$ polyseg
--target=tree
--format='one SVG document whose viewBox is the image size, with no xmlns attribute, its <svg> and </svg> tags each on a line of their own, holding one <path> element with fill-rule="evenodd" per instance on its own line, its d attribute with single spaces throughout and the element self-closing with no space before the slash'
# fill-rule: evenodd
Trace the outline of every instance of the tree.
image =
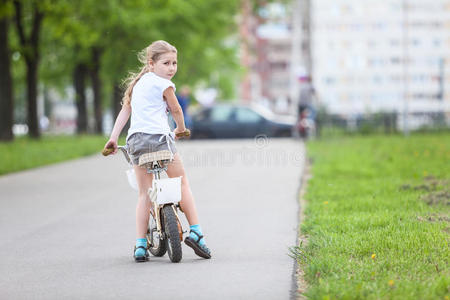
<svg viewBox="0 0 450 300">
<path fill-rule="evenodd" d="M 212 73 L 220 70 L 220 73 L 226 73 L 237 68 L 236 61 L 236 47 L 227 44 L 223 41 L 232 34 L 236 28 L 235 17 L 239 10 L 239 0 L 226 1 L 216 0 L 201 0 L 193 1 L 176 0 L 172 1 L 153 1 L 152 9 L 159 12 L 154 17 L 154 26 L 162 31 L 158 38 L 167 39 L 179 49 L 179 69 L 175 81 L 180 83 L 193 85 L 202 80 L 209 80 Z"/>
<path fill-rule="evenodd" d="M 108 1 L 99 5 L 98 1 L 90 0 L 82 0 L 75 2 L 64 0 L 59 0 L 58 3 L 60 8 L 58 16 L 54 18 L 49 17 L 49 33 L 50 37 L 48 42 L 52 44 L 56 44 L 58 49 L 65 49 L 65 51 L 59 51 L 59 55 L 62 61 L 67 62 L 64 67 L 73 69 L 72 76 L 72 80 L 76 95 L 76 101 L 78 112 L 77 120 L 79 133 L 87 131 L 88 108 L 86 106 L 86 98 L 85 89 L 89 86 L 88 79 L 90 79 L 93 95 L 94 113 L 95 125 L 94 129 L 96 133 L 102 133 L 103 101 L 103 95 L 102 58 L 106 48 L 110 47 L 109 43 L 108 33 L 115 27 L 120 28 L 125 25 L 118 21 L 118 12 L 125 8 L 125 4 L 121 4 L 121 1 L 115 0 Z M 130 6 L 137 1 L 127 1 Z M 127 41 L 121 40 L 122 44 Z M 114 74 L 119 71 L 113 70 Z M 127 14 L 126 18 L 131 19 Z"/>
<path fill-rule="evenodd" d="M 8 1 L 2 0 L 0 3 L 0 70 L 2 70 L 0 73 L 0 141 L 9 141 L 13 140 L 13 134 L 12 130 L 13 122 L 13 93 L 11 69 L 11 56 L 9 48 L 8 32 L 9 22 L 10 21 L 9 12 Z"/>
<path fill-rule="evenodd" d="M 85 132 L 87 128 L 87 113 L 85 89 L 92 87 L 94 101 L 95 131 L 101 133 L 103 107 L 106 98 L 113 99 L 113 106 L 115 111 L 119 110 L 122 91 L 121 81 L 127 76 L 128 71 L 137 69 L 139 63 L 135 55 L 154 40 L 163 39 L 175 45 L 179 51 L 180 68 L 175 80 L 175 84 L 187 84 L 193 86 L 200 81 L 210 81 L 213 72 L 217 87 L 231 88 L 227 81 L 233 81 L 236 68 L 236 47 L 223 42 L 235 29 L 235 16 L 239 9 L 239 0 L 198 0 L 194 1 L 174 0 L 111 0 L 100 3 L 95 0 L 81 0 L 77 1 L 65 0 L 15 0 L 15 6 L 19 8 L 23 4 L 27 17 L 15 18 L 23 20 L 22 26 L 31 30 L 19 30 L 21 45 L 27 45 L 24 40 L 29 42 L 36 31 L 36 10 L 41 12 L 41 20 L 45 17 L 39 45 L 43 54 L 39 61 L 47 67 L 39 69 L 39 78 L 47 88 L 59 87 L 62 92 L 70 83 L 75 87 L 77 100 L 79 132 Z M 23 46 L 19 49 L 26 62 L 29 49 L 37 48 Z M 30 37 L 26 40 L 24 32 L 31 32 Z"/>
<path fill-rule="evenodd" d="M 22 47 L 21 51 L 25 61 L 27 72 L 26 76 L 27 86 L 27 111 L 29 134 L 32 138 L 39 138 L 40 134 L 38 122 L 37 107 L 37 97 L 38 71 L 40 55 L 39 48 L 39 43 L 41 27 L 44 16 L 44 11 L 41 6 L 43 4 L 36 1 L 32 1 L 29 13 L 31 17 L 30 31 L 31 33 L 27 36 L 25 32 L 24 7 L 22 1 L 15 0 L 13 1 L 15 9 L 15 21 L 21 47 Z"/>
<path fill-rule="evenodd" d="M 128 70 L 136 70 L 139 63 L 136 58 L 136 53 L 146 47 L 150 42 L 160 39 L 166 40 L 178 48 L 179 70 L 174 80 L 177 85 L 184 84 L 193 86 L 202 81 L 210 82 L 213 73 L 218 73 L 217 87 L 224 87 L 229 89 L 235 77 L 236 71 L 239 67 L 237 63 L 237 45 L 223 42 L 236 30 L 235 17 L 239 9 L 239 1 L 203 0 L 190 1 L 180 0 L 165 1 L 161 0 L 139 1 L 139 5 L 121 6 L 113 7 L 109 21 L 108 34 L 103 37 L 102 41 L 106 43 L 104 73 L 106 78 L 117 84 L 126 76 Z M 116 94 L 114 105 L 120 99 Z M 114 91 L 118 90 L 119 86 L 115 85 Z M 233 93 L 229 90 L 227 95 Z"/>
<path fill-rule="evenodd" d="M 82 63 L 78 63 L 75 67 L 73 73 L 73 78 L 75 93 L 77 112 L 77 133 L 87 133 L 87 122 L 88 124 L 87 115 L 86 95 L 85 92 L 86 88 L 85 83 L 87 72 L 87 67 Z"/>
<path fill-rule="evenodd" d="M 103 131 L 103 127 L 102 123 L 103 118 L 102 103 L 102 89 L 103 85 L 100 76 L 100 71 L 101 65 L 100 63 L 102 52 L 101 48 L 95 46 L 91 48 L 92 58 L 91 62 L 92 62 L 90 70 L 90 75 L 92 86 L 94 102 L 95 131 L 96 133 L 101 134 Z"/>
<path fill-rule="evenodd" d="M 102 124 L 103 115 L 102 106 L 102 82 L 100 76 L 101 63 L 100 63 L 103 52 L 103 48 L 101 42 L 101 36 L 108 14 L 108 4 L 106 3 L 99 5 L 97 1 L 91 0 L 83 0 L 71 5 L 72 10 L 70 12 L 71 19 L 73 23 L 70 29 L 77 29 L 71 32 L 72 40 L 78 50 L 76 52 L 75 59 L 76 65 L 74 73 L 74 88 L 75 86 L 78 114 L 77 123 L 78 133 L 87 132 L 87 108 L 86 106 L 85 83 L 90 77 L 93 94 L 94 112 L 95 127 L 94 125 L 94 132 L 99 133 L 103 132 Z"/>
</svg>

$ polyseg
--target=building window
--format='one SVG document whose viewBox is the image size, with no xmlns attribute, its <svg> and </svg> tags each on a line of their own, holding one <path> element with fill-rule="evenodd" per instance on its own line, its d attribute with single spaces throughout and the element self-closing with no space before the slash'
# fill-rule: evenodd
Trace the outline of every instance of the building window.
<svg viewBox="0 0 450 300">
<path fill-rule="evenodd" d="M 420 46 L 421 42 L 420 40 L 416 39 L 412 39 L 410 42 L 412 46 L 416 47 Z"/>
<path fill-rule="evenodd" d="M 390 42 L 389 42 L 392 47 L 396 47 L 400 45 L 400 40 L 396 39 L 391 39 Z"/>
<path fill-rule="evenodd" d="M 325 84 L 329 85 L 333 85 L 335 82 L 336 81 L 335 78 L 331 77 L 325 77 L 324 80 Z"/>
<path fill-rule="evenodd" d="M 287 66 L 288 65 L 284 62 L 277 62 L 275 63 L 271 63 L 270 65 L 271 71 L 282 71 L 286 70 Z"/>
<path fill-rule="evenodd" d="M 436 39 L 433 40 L 433 46 L 436 47 L 440 47 L 442 43 L 441 44 L 441 40 L 436 38 Z"/>
<path fill-rule="evenodd" d="M 396 64 L 400 64 L 401 62 L 401 58 L 399 57 L 391 57 L 390 62 L 392 62 L 390 63 L 394 65 Z"/>
</svg>

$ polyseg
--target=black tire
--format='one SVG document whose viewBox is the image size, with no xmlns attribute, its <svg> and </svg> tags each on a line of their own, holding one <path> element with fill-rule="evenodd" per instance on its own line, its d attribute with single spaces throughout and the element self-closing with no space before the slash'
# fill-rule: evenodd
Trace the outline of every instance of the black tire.
<svg viewBox="0 0 450 300">
<path fill-rule="evenodd" d="M 163 207 L 164 223 L 164 228 L 166 235 L 168 239 L 167 244 L 168 254 L 171 261 L 175 263 L 181 261 L 182 257 L 182 250 L 181 245 L 180 234 L 178 220 L 171 205 Z"/>
<path fill-rule="evenodd" d="M 155 234 L 157 233 L 156 222 L 152 214 L 150 214 L 150 218 L 149 225 L 147 232 L 147 239 L 149 246 L 149 251 L 153 256 L 160 257 L 164 256 L 167 251 L 167 239 L 165 238 L 161 239 Z"/>
</svg>

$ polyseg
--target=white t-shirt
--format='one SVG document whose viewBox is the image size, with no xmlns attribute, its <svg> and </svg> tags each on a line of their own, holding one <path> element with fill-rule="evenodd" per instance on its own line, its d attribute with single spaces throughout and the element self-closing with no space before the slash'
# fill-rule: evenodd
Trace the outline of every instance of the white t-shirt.
<svg viewBox="0 0 450 300">
<path fill-rule="evenodd" d="M 130 127 L 128 131 L 127 140 L 133 133 L 141 132 L 151 134 L 169 134 L 170 130 L 167 113 L 167 104 L 163 97 L 163 92 L 169 87 L 173 87 L 175 91 L 175 85 L 170 80 L 160 77 L 152 72 L 148 72 L 143 75 L 134 86 L 131 98 L 131 118 Z"/>
</svg>

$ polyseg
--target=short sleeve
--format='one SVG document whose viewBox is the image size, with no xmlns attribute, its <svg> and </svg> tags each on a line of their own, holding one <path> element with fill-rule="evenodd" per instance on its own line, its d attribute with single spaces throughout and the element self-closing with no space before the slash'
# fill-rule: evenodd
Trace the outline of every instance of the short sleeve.
<svg viewBox="0 0 450 300">
<path fill-rule="evenodd" d="M 176 89 L 175 84 L 171 81 L 164 78 L 159 78 L 159 84 L 158 84 L 160 88 L 161 96 L 162 97 L 164 92 L 167 88 L 172 87 L 176 92 Z"/>
</svg>

